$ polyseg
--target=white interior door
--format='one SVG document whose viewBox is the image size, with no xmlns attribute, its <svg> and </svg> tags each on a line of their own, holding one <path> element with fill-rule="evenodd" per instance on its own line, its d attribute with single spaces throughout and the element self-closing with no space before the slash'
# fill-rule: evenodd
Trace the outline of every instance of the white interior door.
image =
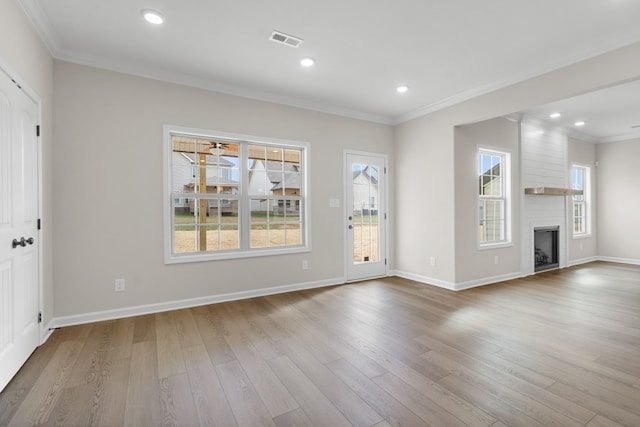
<svg viewBox="0 0 640 427">
<path fill-rule="evenodd" d="M 39 310 L 39 239 L 37 223 L 38 217 L 38 144 L 36 130 L 38 106 L 0 70 L 0 391 L 4 388 L 37 346 L 39 342 L 38 314 Z"/>
<path fill-rule="evenodd" d="M 387 274 L 386 243 L 386 200 L 385 196 L 386 182 L 386 157 L 373 154 L 347 153 L 345 161 L 345 180 L 346 184 L 345 201 L 346 226 L 347 232 L 346 271 L 347 281 L 383 276 Z"/>
</svg>

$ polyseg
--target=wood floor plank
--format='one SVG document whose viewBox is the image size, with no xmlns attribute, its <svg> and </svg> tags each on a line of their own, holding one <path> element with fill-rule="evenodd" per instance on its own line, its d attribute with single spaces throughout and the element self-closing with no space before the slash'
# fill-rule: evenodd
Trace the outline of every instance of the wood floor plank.
<svg viewBox="0 0 640 427">
<path fill-rule="evenodd" d="M 329 369 L 341 379 L 379 414 L 392 425 L 397 426 L 413 426 L 424 425 L 425 421 L 377 385 L 370 379 L 358 371 L 344 359 L 340 359 L 327 365 Z"/>
<path fill-rule="evenodd" d="M 157 362 L 157 350 L 156 343 L 152 341 L 141 341 L 132 345 L 132 353 L 130 365 L 130 376 L 126 393 L 126 402 L 123 425 L 126 427 L 133 427 L 145 425 L 156 425 L 160 424 L 161 407 L 160 404 L 160 385 L 158 377 Z"/>
<path fill-rule="evenodd" d="M 256 391 L 259 395 L 272 417 L 275 417 L 289 412 L 298 408 L 299 406 L 297 402 L 273 372 L 269 366 L 267 360 L 263 359 L 247 337 L 243 334 L 227 336 L 225 339 L 235 354 L 244 371 L 246 372 Z"/>
<path fill-rule="evenodd" d="M 433 343 L 435 349 L 422 355 L 424 357 L 456 374 L 462 374 L 480 383 L 496 383 L 501 385 L 503 389 L 515 390 L 519 394 L 525 395 L 544 405 L 552 410 L 570 417 L 583 425 L 596 416 L 594 412 L 556 395 L 542 387 L 500 370 L 495 369 L 490 365 L 482 363 L 476 363 L 467 356 L 451 348 Z M 546 388 L 552 384 L 546 384 Z"/>
<path fill-rule="evenodd" d="M 390 373 L 388 373 L 373 379 L 376 384 L 425 421 L 424 422 L 434 426 L 466 426 L 468 425 L 426 397 Z"/>
<path fill-rule="evenodd" d="M 72 372 L 73 366 L 75 364 L 83 346 L 83 342 L 77 341 L 64 341 L 57 347 L 56 351 L 51 359 L 44 369 L 39 377 L 10 421 L 9 425 L 35 425 L 47 422 L 48 419 L 62 393 L 64 387 Z"/>
<path fill-rule="evenodd" d="M 557 425 L 601 427 L 640 426 L 640 285 L 640 267 L 599 261 L 458 292 L 454 292 L 397 277 L 384 278 L 348 284 L 56 329 L 0 394 L 0 426 L 169 425 L 219 425 L 336 426 L 461 425 L 488 427 Z"/>
<path fill-rule="evenodd" d="M 238 361 L 233 361 L 215 367 L 238 425 L 239 427 L 250 426 L 275 426 L 272 418 Z"/>
<path fill-rule="evenodd" d="M 163 426 L 179 427 L 180 426 L 195 426 L 199 425 L 199 421 L 192 395 L 189 380 L 187 374 L 182 374 L 160 379 L 160 402 L 161 410 L 160 419 Z"/>
<path fill-rule="evenodd" d="M 423 356 L 448 369 L 453 375 L 489 395 L 499 399 L 517 409 L 531 418 L 539 421 L 545 425 L 555 425 L 569 427 L 579 427 L 592 418 L 596 413 L 587 411 L 571 402 L 562 399 L 556 396 L 548 396 L 547 403 L 556 403 L 551 398 L 556 397 L 555 401 L 563 405 L 556 410 L 522 393 L 519 389 L 518 384 L 514 385 L 507 381 L 501 382 L 489 373 L 479 373 L 431 350 Z M 582 420 L 578 421 L 567 416 L 568 409 L 582 416 Z M 544 395 L 542 390 L 537 395 Z"/>
<path fill-rule="evenodd" d="M 296 399 L 314 425 L 319 426 L 351 427 L 353 426 L 345 417 L 301 370 L 286 356 L 281 356 L 268 362 L 274 371 Z"/>
<path fill-rule="evenodd" d="M 194 313 L 194 320 L 197 326 L 198 331 L 214 365 L 223 364 L 236 360 L 235 355 L 224 339 L 225 335 L 228 333 L 225 328 L 225 323 L 220 308 L 215 306 L 207 306 L 205 310 L 199 310 Z"/>
<path fill-rule="evenodd" d="M 156 338 L 155 331 L 155 315 L 144 315 L 142 316 L 137 316 L 134 318 L 135 322 L 134 328 L 134 332 L 132 344 L 143 342 L 155 342 Z"/>
<path fill-rule="evenodd" d="M 279 343 L 283 351 L 316 386 L 344 415 L 354 426 L 369 426 L 382 420 L 379 414 L 366 403 L 357 392 L 351 389 L 326 366 L 318 361 L 310 351 L 306 349 L 302 343 L 293 339 L 287 339 Z"/>
<path fill-rule="evenodd" d="M 186 373 L 186 367 L 184 361 L 184 356 L 182 350 L 182 346 L 176 325 L 174 312 L 164 312 L 156 314 L 156 337 L 158 364 L 158 375 L 160 379 Z"/>
<path fill-rule="evenodd" d="M 236 421 L 216 372 L 204 344 L 199 344 L 184 349 L 185 360 L 192 393 L 200 425 L 207 426 L 231 427 L 237 425 Z"/>
<path fill-rule="evenodd" d="M 295 410 L 285 414 L 283 414 L 274 418 L 274 422 L 277 427 L 314 427 L 313 423 L 306 414 L 303 409 L 299 408 Z"/>
</svg>

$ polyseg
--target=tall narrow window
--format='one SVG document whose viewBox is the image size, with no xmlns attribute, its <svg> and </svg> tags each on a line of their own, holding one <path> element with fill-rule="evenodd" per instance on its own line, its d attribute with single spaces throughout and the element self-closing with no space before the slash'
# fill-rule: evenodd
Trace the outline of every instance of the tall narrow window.
<svg viewBox="0 0 640 427">
<path fill-rule="evenodd" d="M 271 140 L 248 140 L 218 133 L 208 135 L 187 130 L 165 128 L 166 166 L 167 179 L 165 179 L 166 202 L 165 263 L 186 262 L 213 259 L 224 259 L 308 250 L 306 231 L 307 218 L 306 169 L 307 146 Z"/>
<path fill-rule="evenodd" d="M 573 235 L 577 237 L 580 236 L 587 236 L 590 232 L 589 220 L 590 220 L 588 213 L 589 209 L 589 183 L 590 167 L 574 165 L 571 170 L 571 185 L 573 190 L 582 190 L 582 195 L 574 195 L 572 198 L 573 228 Z"/>
<path fill-rule="evenodd" d="M 478 183 L 479 205 L 479 241 L 481 245 L 491 245 L 509 242 L 508 217 L 509 210 L 508 177 L 509 167 L 508 163 L 509 153 L 480 149 L 478 156 Z"/>
</svg>

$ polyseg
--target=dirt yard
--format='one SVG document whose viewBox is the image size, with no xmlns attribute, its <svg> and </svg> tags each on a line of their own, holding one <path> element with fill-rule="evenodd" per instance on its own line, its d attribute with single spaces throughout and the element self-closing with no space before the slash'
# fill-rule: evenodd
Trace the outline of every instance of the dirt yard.
<svg viewBox="0 0 640 427">
<path fill-rule="evenodd" d="M 354 262 L 379 261 L 378 240 L 378 225 L 366 226 L 355 224 L 354 229 Z M 251 230 L 251 247 L 254 248 L 282 246 L 286 244 L 291 245 L 301 244 L 300 232 L 298 228 L 287 229 L 285 234 L 285 230 Z M 207 251 L 238 249 L 239 245 L 237 230 L 207 230 Z M 197 252 L 196 241 L 197 231 L 175 231 L 175 253 Z"/>
</svg>

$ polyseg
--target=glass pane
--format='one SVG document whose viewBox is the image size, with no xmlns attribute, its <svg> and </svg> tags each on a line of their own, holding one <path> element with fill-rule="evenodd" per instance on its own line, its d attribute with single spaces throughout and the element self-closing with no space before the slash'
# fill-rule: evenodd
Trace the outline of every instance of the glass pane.
<svg viewBox="0 0 640 427">
<path fill-rule="evenodd" d="M 378 170 L 375 166 L 360 164 L 354 164 L 353 169 L 353 231 L 354 263 L 371 262 L 376 262 L 380 260 L 378 242 L 379 242 L 377 198 L 378 198 Z"/>
<path fill-rule="evenodd" d="M 263 170 L 266 169 L 266 162 L 267 156 L 266 151 L 266 147 L 262 146 L 254 145 L 248 145 L 248 166 L 249 170 L 254 169 L 259 169 Z"/>
<path fill-rule="evenodd" d="M 480 241 L 484 242 L 499 241 L 504 240 L 505 226 L 504 201 L 500 200 L 485 200 L 480 202 L 480 222 L 479 227 Z"/>
<path fill-rule="evenodd" d="M 265 223 L 268 221 L 269 211 L 269 199 L 251 199 L 250 203 L 251 215 L 251 223 Z"/>
<path fill-rule="evenodd" d="M 302 245 L 301 234 L 301 223 L 291 223 L 287 222 L 286 233 L 286 245 Z"/>
<path fill-rule="evenodd" d="M 227 220 L 221 225 L 220 230 L 220 249 L 225 250 L 239 249 L 239 228 L 237 220 L 237 216 L 235 217 L 226 217 L 225 215 L 224 219 Z"/>
<path fill-rule="evenodd" d="M 178 254 L 183 253 L 196 252 L 196 235 L 195 226 L 187 227 L 179 226 L 175 226 L 174 233 L 174 253 Z"/>
</svg>

